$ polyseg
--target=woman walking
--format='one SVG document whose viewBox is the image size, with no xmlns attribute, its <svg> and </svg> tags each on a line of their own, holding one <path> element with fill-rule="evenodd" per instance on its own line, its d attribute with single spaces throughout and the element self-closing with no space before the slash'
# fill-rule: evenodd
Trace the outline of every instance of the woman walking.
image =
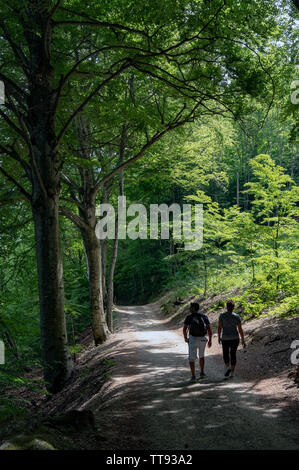
<svg viewBox="0 0 299 470">
<path fill-rule="evenodd" d="M 223 354 L 223 358 L 226 368 L 225 373 L 225 377 L 233 377 L 236 364 L 236 354 L 240 340 L 239 335 L 241 338 L 242 344 L 244 348 L 246 347 L 243 330 L 241 324 L 241 317 L 237 314 L 233 313 L 234 307 L 234 303 L 232 300 L 228 300 L 226 304 L 228 310 L 219 316 L 218 329 L 218 340 L 219 344 L 222 344 Z"/>
</svg>

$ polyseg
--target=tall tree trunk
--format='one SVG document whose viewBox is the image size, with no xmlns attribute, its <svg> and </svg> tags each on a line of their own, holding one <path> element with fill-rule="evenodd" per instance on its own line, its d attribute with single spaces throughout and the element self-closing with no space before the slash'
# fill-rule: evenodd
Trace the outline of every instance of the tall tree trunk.
<svg viewBox="0 0 299 470">
<path fill-rule="evenodd" d="M 107 239 L 105 239 L 100 241 L 101 245 L 101 250 L 102 272 L 102 285 L 103 299 L 104 309 L 108 308 L 107 307 L 108 299 L 108 291 L 106 278 L 107 258 L 107 252 L 108 246 Z M 107 186 L 103 184 L 101 203 L 108 203 L 109 201 L 109 190 Z"/>
<path fill-rule="evenodd" d="M 101 344 L 108 338 L 109 333 L 106 321 L 103 300 L 103 284 L 102 280 L 103 274 L 103 269 L 101 245 L 101 240 L 98 239 L 96 233 L 96 209 L 94 203 L 86 204 L 87 208 L 80 204 L 79 213 L 80 217 L 60 206 L 61 213 L 70 219 L 76 225 L 82 236 L 84 248 L 85 258 L 87 269 L 87 276 L 89 283 L 90 304 L 91 322 L 95 346 Z"/>
<path fill-rule="evenodd" d="M 207 267 L 207 261 L 205 256 L 204 258 L 204 297 L 206 297 L 207 293 L 208 274 Z"/>
<path fill-rule="evenodd" d="M 116 220 L 115 240 L 114 238 L 112 253 L 112 256 L 109 269 L 108 283 L 107 292 L 107 318 L 108 328 L 112 334 L 114 329 L 113 320 L 113 313 L 114 291 L 114 273 L 117 259 L 118 251 L 118 240 L 119 242 L 118 233 L 118 225 Z M 120 175 L 120 195 L 123 195 L 123 173 L 121 170 Z"/>
<path fill-rule="evenodd" d="M 237 205 L 239 208 L 240 204 L 240 200 L 239 197 L 240 193 L 239 188 L 239 171 L 237 171 L 236 174 L 236 182 L 237 188 L 236 186 L 237 200 Z"/>
<path fill-rule="evenodd" d="M 106 239 L 100 241 L 101 245 L 101 251 L 102 271 L 102 282 L 103 302 L 104 308 L 106 311 L 107 305 L 108 291 L 106 278 L 107 262 L 107 251 L 108 247 L 107 245 L 107 241 Z"/>
<path fill-rule="evenodd" d="M 40 306 L 40 315 L 42 358 L 47 389 L 54 394 L 61 390 L 72 373 L 73 364 L 67 345 L 67 336 L 64 306 L 64 290 L 63 273 L 59 235 L 59 223 L 58 214 L 60 183 L 60 164 L 57 148 L 57 141 L 55 127 L 55 101 L 53 69 L 50 60 L 51 25 L 49 21 L 49 1 L 40 11 L 35 8 L 34 4 L 30 3 L 23 19 L 24 34 L 28 44 L 29 52 L 28 60 L 30 73 L 28 104 L 28 112 L 25 123 L 29 134 L 28 143 L 32 173 L 32 208 L 35 231 L 36 252 Z"/>
<path fill-rule="evenodd" d="M 278 215 L 277 226 L 276 224 L 274 243 L 274 251 L 277 261 L 279 258 L 279 241 L 278 243 L 279 238 L 280 220 L 279 216 Z M 276 288 L 278 291 L 280 279 L 279 272 L 279 265 L 278 261 L 274 264 L 276 264 Z"/>
<path fill-rule="evenodd" d="M 253 258 L 251 259 L 252 275 L 252 283 L 255 283 L 255 264 Z"/>
<path fill-rule="evenodd" d="M 102 278 L 101 244 L 96 235 L 95 230 L 91 228 L 87 230 L 88 229 L 81 228 L 81 232 L 84 244 L 87 259 L 89 280 L 90 300 L 90 304 L 92 327 L 95 346 L 102 344 L 108 338 L 109 333 L 106 321 L 103 303 Z"/>
<path fill-rule="evenodd" d="M 58 197 L 54 198 L 50 198 L 41 206 L 33 205 L 33 212 L 35 231 L 36 249 L 40 306 L 40 315 L 42 358 L 44 370 L 44 378 L 46 382 L 47 389 L 52 393 L 56 393 L 62 389 L 71 374 L 73 366 L 72 360 L 67 345 L 67 336 L 64 306 L 64 290 L 63 273 L 59 237 L 58 210 Z"/>
<path fill-rule="evenodd" d="M 113 244 L 112 258 L 111 259 L 109 271 L 107 297 L 107 319 L 108 327 L 111 333 L 113 333 L 114 329 L 113 320 L 113 312 L 114 290 L 114 272 L 116 264 L 118 249 L 118 238 L 117 233 Z"/>
<path fill-rule="evenodd" d="M 94 175 L 91 169 L 80 168 L 82 195 L 82 201 L 79 207 L 79 213 L 80 219 L 83 223 L 79 224 L 78 227 L 82 235 L 87 264 L 90 298 L 90 304 L 91 320 L 94 342 L 96 346 L 102 344 L 108 337 L 109 333 L 106 321 L 104 307 L 104 297 L 105 285 L 103 269 L 103 242 L 96 237 L 96 227 L 97 223 L 96 214 L 96 199 L 91 197 L 91 190 L 94 185 Z M 90 128 L 87 120 L 81 115 L 76 121 L 75 126 L 75 130 L 77 134 L 80 147 L 79 156 L 87 160 L 87 162 L 90 158 L 89 141 Z M 103 195 L 103 200 L 107 199 L 106 188 L 104 188 Z"/>
</svg>

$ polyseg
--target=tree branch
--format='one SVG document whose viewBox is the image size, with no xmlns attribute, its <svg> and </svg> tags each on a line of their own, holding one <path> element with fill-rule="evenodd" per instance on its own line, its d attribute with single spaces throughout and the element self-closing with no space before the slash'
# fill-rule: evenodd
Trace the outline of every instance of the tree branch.
<svg viewBox="0 0 299 470">
<path fill-rule="evenodd" d="M 26 141 L 25 137 L 22 131 L 17 126 L 0 108 L 0 114 L 12 129 L 16 132 Z M 7 105 L 6 106 L 7 108 Z"/>
<path fill-rule="evenodd" d="M 145 31 L 132 28 L 116 23 L 112 23 L 95 20 L 87 15 L 83 13 L 79 12 L 75 12 L 64 7 L 60 7 L 60 10 L 62 10 L 72 14 L 73 15 L 81 17 L 87 19 L 84 21 L 64 20 L 58 21 L 54 21 L 53 24 L 54 26 L 65 25 L 81 25 L 105 27 L 112 29 L 118 29 L 132 33 L 141 35 L 148 38 L 148 34 Z"/>
<path fill-rule="evenodd" d="M 2 199 L 4 198 L 0 198 L 0 207 L 4 207 L 4 206 L 13 204 L 17 202 L 24 201 L 28 202 L 27 198 L 25 199 L 24 197 L 18 196 L 19 197 L 15 197 L 8 199 L 10 198 Z M 3 228 L 1 228 L 1 232 L 3 233 Z M 22 223 L 19 225 L 21 226 L 24 224 Z"/>
<path fill-rule="evenodd" d="M 90 227 L 78 216 L 68 209 L 62 206 L 59 206 L 59 212 L 62 216 L 63 215 L 73 222 L 79 229 L 82 228 L 86 230 L 90 230 Z"/>
<path fill-rule="evenodd" d="M 11 147 L 11 150 L 6 149 L 1 143 L 0 146 L 1 153 L 5 153 L 16 161 L 22 166 L 25 171 L 27 175 L 29 180 L 31 181 L 31 168 L 29 164 L 23 159 L 21 158 L 15 150 L 15 149 Z"/>
<path fill-rule="evenodd" d="M 73 198 L 69 198 L 63 197 L 61 195 L 60 200 L 63 201 L 68 202 L 74 204 L 78 207 L 82 209 L 83 210 L 85 209 L 84 205 L 76 198 L 72 197 Z"/>
<path fill-rule="evenodd" d="M 57 0 L 56 4 L 55 4 L 50 12 L 49 17 L 52 18 L 56 11 L 60 8 L 63 8 L 61 7 L 60 6 L 63 1 L 64 0 Z"/>
<path fill-rule="evenodd" d="M 74 65 L 69 71 L 67 74 L 61 77 L 56 94 L 54 109 L 56 109 L 61 95 L 62 90 L 65 84 L 72 74 L 76 72 L 78 66 L 86 60 L 90 58 L 94 55 L 102 51 L 102 50 L 106 50 L 110 48 L 108 47 L 104 47 L 106 48 L 100 48 L 88 54 L 74 64 Z"/>
<path fill-rule="evenodd" d="M 11 47 L 14 53 L 16 58 L 20 61 L 21 66 L 24 72 L 27 77 L 30 75 L 27 71 L 27 60 L 21 48 L 15 44 L 10 35 L 6 27 L 4 22 L 0 19 L 0 26 L 4 32 L 4 33 L 3 37 L 7 40 Z"/>
<path fill-rule="evenodd" d="M 76 189 L 78 191 L 80 190 L 80 186 L 69 178 L 69 177 L 63 174 L 61 174 L 61 181 L 68 185 L 71 189 Z"/>
<path fill-rule="evenodd" d="M 110 75 L 110 77 L 105 80 L 94 89 L 80 105 L 72 114 L 68 120 L 66 122 L 62 128 L 57 138 L 57 147 L 69 126 L 72 122 L 75 117 L 82 111 L 87 104 L 100 90 L 102 88 L 114 78 L 131 65 L 130 63 L 126 63 L 117 70 L 117 71 Z"/>
<path fill-rule="evenodd" d="M 0 166 L 0 170 L 3 175 L 11 182 L 15 185 L 20 192 L 31 202 L 32 198 L 31 196 L 18 182 L 10 175 Z"/>
<path fill-rule="evenodd" d="M 20 95 L 23 95 L 23 98 L 27 99 L 27 93 L 18 86 L 13 80 L 9 78 L 1 72 L 0 73 L 0 79 L 2 79 L 6 85 L 6 89 L 8 84 L 9 86 L 13 87 Z"/>
<path fill-rule="evenodd" d="M 163 131 L 157 132 L 148 141 L 135 156 L 132 157 L 128 160 L 117 167 L 101 179 L 91 191 L 91 197 L 94 201 L 101 186 L 102 186 L 116 174 L 120 171 L 124 169 L 132 163 L 142 157 L 148 148 L 163 137 L 168 132 L 177 128 L 194 119 L 194 115 L 197 108 L 201 105 L 201 101 L 196 103 L 196 104 L 185 119 L 179 121 L 178 118 L 182 113 L 185 108 L 185 104 L 184 106 L 175 117 L 167 126 Z"/>
</svg>

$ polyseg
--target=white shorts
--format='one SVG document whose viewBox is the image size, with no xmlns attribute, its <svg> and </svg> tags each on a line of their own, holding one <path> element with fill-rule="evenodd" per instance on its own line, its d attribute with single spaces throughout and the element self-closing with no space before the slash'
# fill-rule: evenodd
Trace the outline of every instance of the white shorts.
<svg viewBox="0 0 299 470">
<path fill-rule="evenodd" d="M 206 347 L 207 339 L 204 335 L 204 337 L 195 337 L 190 335 L 189 338 L 189 362 L 195 362 L 195 361 L 197 357 L 201 358 L 204 357 L 205 347 Z M 198 351 L 198 356 L 197 354 Z"/>
</svg>

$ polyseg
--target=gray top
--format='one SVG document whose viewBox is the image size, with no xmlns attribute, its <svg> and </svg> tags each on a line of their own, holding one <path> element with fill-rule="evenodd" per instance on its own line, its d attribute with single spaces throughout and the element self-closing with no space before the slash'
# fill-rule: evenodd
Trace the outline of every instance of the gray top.
<svg viewBox="0 0 299 470">
<path fill-rule="evenodd" d="M 219 315 L 219 321 L 221 321 L 223 325 L 222 338 L 224 340 L 228 340 L 237 339 L 239 338 L 239 334 L 237 329 L 237 325 L 241 323 L 241 319 L 239 315 L 235 313 L 225 312 Z"/>
</svg>

